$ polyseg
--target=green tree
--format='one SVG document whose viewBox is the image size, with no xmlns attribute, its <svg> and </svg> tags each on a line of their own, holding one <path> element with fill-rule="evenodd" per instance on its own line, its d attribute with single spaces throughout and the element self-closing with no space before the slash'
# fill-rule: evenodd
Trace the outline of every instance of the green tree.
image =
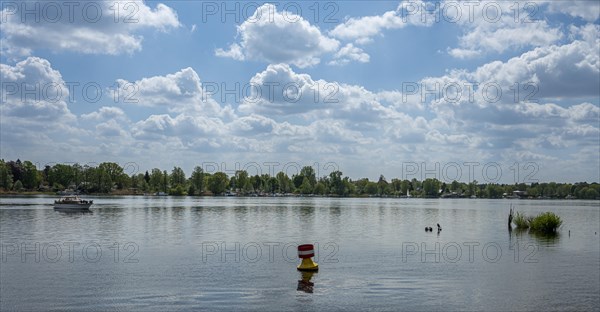
<svg viewBox="0 0 600 312">
<path fill-rule="evenodd" d="M 26 160 L 23 164 L 23 187 L 28 190 L 37 189 L 40 183 L 41 179 L 41 175 L 38 171 L 34 164 L 32 163 L 28 160 Z"/>
<path fill-rule="evenodd" d="M 388 183 L 383 175 L 380 175 L 379 179 L 377 183 L 378 187 L 378 193 L 379 195 L 383 195 L 388 193 Z"/>
<path fill-rule="evenodd" d="M 537 197 L 541 195 L 539 184 L 535 183 L 532 183 L 532 186 L 527 189 L 527 195 L 533 197 Z M 485 186 L 486 192 L 488 198 L 492 198 L 494 197 L 490 197 L 489 192 L 488 190 L 494 188 L 490 185 L 492 184 L 489 184 Z"/>
<path fill-rule="evenodd" d="M 272 193 L 275 193 L 279 188 L 279 183 L 277 178 L 275 177 L 269 177 L 267 181 L 267 190 Z"/>
<path fill-rule="evenodd" d="M 314 194 L 323 195 L 325 195 L 326 189 L 326 187 L 324 183 L 320 181 L 315 185 L 315 187 L 313 191 Z"/>
<path fill-rule="evenodd" d="M 254 189 L 250 179 L 248 179 L 245 183 L 243 187 L 243 193 L 245 194 L 249 194 L 254 192 Z"/>
<path fill-rule="evenodd" d="M 177 167 L 174 167 L 169 178 L 170 178 L 170 183 L 171 187 L 175 188 L 178 186 L 184 186 L 186 181 L 185 174 L 183 170 L 179 167 L 175 166 Z"/>
<path fill-rule="evenodd" d="M 233 186 L 234 188 L 239 189 L 243 192 L 244 192 L 244 187 L 248 181 L 249 180 L 249 176 L 246 170 L 238 170 L 235 175 L 232 179 L 232 181 L 236 181 L 235 182 Z"/>
<path fill-rule="evenodd" d="M 73 174 L 73 182 L 77 190 L 78 189 L 79 189 L 84 178 L 84 169 L 80 164 L 76 163 L 71 166 Z"/>
<path fill-rule="evenodd" d="M 357 180 L 355 183 L 356 189 L 356 193 L 359 195 L 368 193 L 367 192 L 367 186 L 369 182 L 368 178 L 364 178 Z"/>
<path fill-rule="evenodd" d="M 421 190 L 422 186 L 422 183 L 415 178 L 414 177 L 411 181 L 411 190 L 417 191 Z"/>
<path fill-rule="evenodd" d="M 407 191 L 410 191 L 410 185 L 411 187 L 410 181 L 406 180 L 402 180 L 401 185 L 401 194 L 403 195 L 407 194 Z"/>
<path fill-rule="evenodd" d="M 134 174 L 134 175 L 131 176 L 130 181 L 130 187 L 136 189 L 140 188 L 139 187 L 140 181 L 143 180 L 143 176 L 142 174 L 140 178 L 139 176 Z"/>
<path fill-rule="evenodd" d="M 501 198 L 503 193 L 503 190 L 499 185 L 495 184 L 487 184 L 485 188 L 485 193 L 487 198 Z"/>
<path fill-rule="evenodd" d="M 585 189 L 584 187 L 580 193 L 580 198 L 585 199 L 594 199 L 598 198 L 598 194 L 599 194 L 597 190 L 591 187 L 586 187 Z"/>
<path fill-rule="evenodd" d="M 329 180 L 330 184 L 331 192 L 338 195 L 344 195 L 345 191 L 345 187 L 342 178 L 343 173 L 342 172 L 338 170 L 339 171 L 334 171 L 329 174 Z"/>
<path fill-rule="evenodd" d="M 570 192 L 571 190 L 571 185 L 569 184 L 562 184 L 557 187 L 557 197 L 562 198 L 564 198 L 571 194 Z"/>
<path fill-rule="evenodd" d="M 179 184 L 175 187 L 170 189 L 169 194 L 169 195 L 180 196 L 186 195 L 185 193 L 184 186 L 181 184 Z"/>
<path fill-rule="evenodd" d="M 155 168 L 151 170 L 150 179 L 149 186 L 150 184 L 150 189 L 154 192 L 161 190 L 161 187 L 163 179 L 163 175 L 161 170 L 157 168 Z"/>
<path fill-rule="evenodd" d="M 317 184 L 321 183 L 324 187 L 323 195 L 324 194 L 328 194 L 328 193 L 330 189 L 330 185 L 328 176 L 325 176 L 320 178 L 319 179 L 317 183 Z M 313 191 L 314 193 L 314 190 Z"/>
<path fill-rule="evenodd" d="M 74 178 L 73 168 L 71 166 L 64 164 L 55 164 L 49 169 L 48 173 L 48 183 L 51 185 L 58 183 L 64 186 L 68 186 L 73 182 Z"/>
<path fill-rule="evenodd" d="M 316 177 L 314 168 L 311 166 L 306 166 L 301 169 L 300 174 L 302 177 L 306 177 L 312 188 L 316 183 Z"/>
<path fill-rule="evenodd" d="M 124 189 L 124 179 L 129 176 L 124 175 L 123 168 L 116 163 L 112 162 L 103 162 L 97 167 L 100 171 L 101 175 L 108 175 L 110 181 L 116 185 L 118 189 Z M 112 184 L 110 188 L 112 190 Z"/>
<path fill-rule="evenodd" d="M 279 188 L 281 193 L 290 193 L 292 190 L 292 182 L 290 178 L 283 172 L 278 172 L 280 173 L 277 173 L 276 177 L 278 181 Z"/>
<path fill-rule="evenodd" d="M 544 195 L 549 197 L 554 198 L 558 196 L 558 187 L 556 183 L 554 182 L 549 182 L 545 189 L 545 193 Z"/>
<path fill-rule="evenodd" d="M 7 190 L 12 188 L 12 182 L 13 182 L 11 173 L 8 166 L 4 161 L 5 160 L 0 160 L 0 188 Z"/>
<path fill-rule="evenodd" d="M 15 161 L 9 161 L 6 163 L 11 173 L 14 182 L 15 181 L 22 180 L 23 171 L 22 164 L 19 158 Z"/>
<path fill-rule="evenodd" d="M 292 178 L 292 182 L 294 186 L 295 189 L 299 189 L 301 186 L 303 182 L 304 178 L 304 176 L 300 175 L 293 175 Z"/>
<path fill-rule="evenodd" d="M 83 191 L 88 192 L 100 192 L 100 182 L 99 171 L 97 167 L 91 166 L 86 164 L 83 168 Z M 54 165 L 48 172 L 49 177 L 54 169 Z M 55 183 L 49 180 L 48 184 L 54 187 Z"/>
<path fill-rule="evenodd" d="M 264 190 L 263 186 L 263 182 L 262 178 L 258 175 L 255 175 L 250 178 L 250 180 L 254 191 L 259 192 L 263 191 Z"/>
<path fill-rule="evenodd" d="M 439 191 L 441 184 L 437 179 L 433 178 L 428 178 L 422 183 L 424 194 L 425 192 L 425 196 L 432 197 L 436 197 L 439 195 Z"/>
<path fill-rule="evenodd" d="M 467 187 L 467 191 L 469 196 L 473 196 L 473 195 L 477 196 L 477 186 L 478 182 L 475 180 L 473 180 L 473 181 L 469 183 Z"/>
<path fill-rule="evenodd" d="M 402 182 L 402 181 L 396 178 L 393 178 L 391 181 L 390 188 L 391 192 L 392 192 L 397 195 L 400 194 L 401 194 Z"/>
<path fill-rule="evenodd" d="M 99 169 L 98 172 L 99 181 L 98 186 L 99 192 L 104 193 L 110 193 L 114 187 L 114 183 L 112 179 L 110 174 L 106 171 Z"/>
<path fill-rule="evenodd" d="M 189 195 L 193 195 L 197 192 L 201 196 L 204 192 L 204 185 L 205 187 L 204 178 L 204 172 L 202 168 L 198 166 L 197 165 L 194 169 L 190 178 L 191 185 L 194 186 L 194 191 L 196 192 L 192 193 L 188 192 Z"/>
<path fill-rule="evenodd" d="M 343 181 L 342 181 L 344 189 L 343 190 L 343 196 L 347 196 L 350 194 L 355 194 L 356 192 L 356 188 L 354 184 L 349 178 L 350 177 L 344 177 Z"/>
<path fill-rule="evenodd" d="M 194 195 L 196 194 L 196 190 L 194 184 L 191 184 L 191 182 L 188 188 L 188 195 Z"/>
<path fill-rule="evenodd" d="M 376 182 L 370 181 L 368 181 L 365 187 L 365 193 L 369 195 L 376 195 L 378 190 L 378 186 Z"/>
<path fill-rule="evenodd" d="M 23 185 L 21 181 L 19 180 L 18 180 L 14 183 L 13 188 L 13 190 L 18 191 L 22 191 L 23 189 Z"/>
<path fill-rule="evenodd" d="M 208 186 L 209 190 L 215 195 L 223 194 L 226 190 L 228 183 L 228 178 L 226 174 L 222 172 L 216 172 L 216 173 L 210 176 Z"/>
<path fill-rule="evenodd" d="M 141 180 L 138 187 L 142 192 L 146 193 L 146 192 L 150 191 L 150 189 L 149 185 L 146 181 L 145 179 L 141 179 Z"/>
<path fill-rule="evenodd" d="M 300 187 L 300 192 L 303 194 L 311 194 L 313 189 L 311 185 L 310 184 L 309 179 L 306 177 L 304 177 L 303 181 Z"/>
<path fill-rule="evenodd" d="M 164 170 L 162 176 L 161 186 L 161 190 L 166 193 L 169 187 L 169 176 L 166 170 Z"/>
<path fill-rule="evenodd" d="M 452 181 L 450 188 L 451 191 L 455 192 L 459 192 L 461 191 L 460 184 L 458 181 L 454 180 L 455 181 Z"/>
</svg>

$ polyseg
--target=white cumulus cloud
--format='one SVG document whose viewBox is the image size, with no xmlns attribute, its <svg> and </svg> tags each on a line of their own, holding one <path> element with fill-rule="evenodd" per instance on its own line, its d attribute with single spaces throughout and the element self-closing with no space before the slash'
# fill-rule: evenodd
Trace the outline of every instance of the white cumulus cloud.
<svg viewBox="0 0 600 312">
<path fill-rule="evenodd" d="M 586 21 L 590 22 L 594 22 L 600 18 L 600 2 L 596 1 L 583 1 L 548 1 L 549 8 L 549 12 L 554 13 L 565 13 L 570 15 L 574 17 L 579 17 Z"/>
<path fill-rule="evenodd" d="M 274 63 L 284 63 L 293 64 L 301 68 L 319 64 L 321 55 L 336 51 L 339 46 L 339 42 L 322 34 L 318 27 L 312 25 L 302 17 L 286 11 L 278 11 L 273 4 L 264 4 L 258 8 L 251 17 L 238 26 L 237 32 L 240 37 L 240 42 L 231 44 L 227 50 L 220 48 L 215 50 L 215 55 L 222 57 L 228 57 L 238 60 L 256 60 Z"/>
<path fill-rule="evenodd" d="M 166 5 L 160 3 L 154 8 L 150 8 L 143 0 L 125 2 L 115 1 L 84 1 L 63 3 L 59 2 L 37 1 L 14 2 L 3 4 L 1 28 L 2 52 L 16 56 L 29 55 L 36 50 L 49 50 L 55 52 L 77 52 L 87 54 L 103 54 L 116 55 L 125 53 L 131 54 L 142 49 L 143 37 L 137 33 L 142 29 L 155 29 L 161 31 L 166 31 L 180 26 L 176 12 Z"/>
<path fill-rule="evenodd" d="M 564 37 L 559 28 L 550 26 L 547 21 L 536 15 L 531 15 L 535 11 L 541 11 L 543 2 L 537 3 L 524 1 L 504 2 L 483 1 L 479 2 L 458 2 L 450 0 L 441 2 L 442 12 L 451 7 L 456 8 L 461 15 L 455 22 L 462 28 L 463 33 L 458 39 L 458 47 L 447 49 L 449 54 L 454 57 L 463 59 L 477 57 L 491 52 L 502 53 L 508 50 L 522 49 L 528 47 L 542 47 L 555 43 Z"/>
<path fill-rule="evenodd" d="M 332 65 L 344 65 L 352 61 L 356 61 L 362 63 L 368 63 L 370 60 L 370 56 L 366 53 L 360 48 L 355 46 L 351 43 L 349 43 L 343 47 L 337 52 L 335 53 L 334 58 L 329 64 Z"/>
<path fill-rule="evenodd" d="M 117 80 L 123 104 L 132 105 L 154 107 L 162 107 L 171 112 L 193 112 L 197 114 L 211 116 L 228 116 L 232 114 L 232 109 L 229 107 L 221 107 L 206 91 L 203 86 L 199 76 L 193 68 L 189 67 L 174 73 L 163 76 L 158 76 L 148 77 L 132 82 L 121 79 Z"/>
<path fill-rule="evenodd" d="M 388 11 L 380 15 L 367 16 L 356 18 L 348 18 L 345 22 L 338 25 L 328 33 L 336 38 L 346 40 L 354 40 L 359 44 L 371 42 L 373 37 L 381 34 L 383 30 L 396 29 L 402 28 L 410 25 L 423 26 L 431 26 L 435 21 L 436 10 L 431 8 L 429 3 L 424 2 L 420 0 L 402 1 L 399 5 L 396 10 Z"/>
<path fill-rule="evenodd" d="M 65 83 L 60 72 L 52 67 L 48 60 L 37 57 L 29 57 L 24 60 L 17 63 L 13 66 L 4 64 L 0 64 L 0 75 L 2 83 L 1 96 L 2 114 L 3 118 L 11 117 L 15 117 L 27 120 L 52 120 L 71 121 L 75 120 L 75 116 L 71 113 L 67 105 L 66 101 L 69 97 L 69 89 Z"/>
</svg>

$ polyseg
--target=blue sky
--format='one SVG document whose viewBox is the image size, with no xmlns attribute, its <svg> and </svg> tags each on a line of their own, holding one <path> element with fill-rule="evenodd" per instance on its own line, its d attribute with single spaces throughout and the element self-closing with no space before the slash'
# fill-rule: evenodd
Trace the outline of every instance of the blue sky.
<svg viewBox="0 0 600 312">
<path fill-rule="evenodd" d="M 97 163 L 103 161 L 135 164 L 136 171 L 180 166 L 188 173 L 197 165 L 228 171 L 247 168 L 264 173 L 283 170 L 293 174 L 298 166 L 314 165 L 322 176 L 337 168 L 352 178 L 396 177 L 489 182 L 598 181 L 600 173 L 600 4 L 595 1 L 495 1 L 473 2 L 439 1 L 243 2 L 228 1 L 85 1 L 71 7 L 63 2 L 2 1 L 0 27 L 2 79 L 0 157 L 6 159 L 29 159 L 40 165 L 57 162 Z"/>
</svg>

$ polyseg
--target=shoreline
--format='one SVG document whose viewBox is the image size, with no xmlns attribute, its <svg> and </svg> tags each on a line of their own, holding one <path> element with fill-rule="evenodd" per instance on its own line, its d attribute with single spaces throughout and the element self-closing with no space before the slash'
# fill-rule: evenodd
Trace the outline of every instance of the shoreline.
<svg viewBox="0 0 600 312">
<path fill-rule="evenodd" d="M 317 198 L 384 198 L 407 199 L 463 199 L 467 200 L 474 199 L 484 199 L 507 200 L 513 199 L 524 200 L 600 200 L 600 198 L 592 199 L 568 198 L 551 198 L 547 197 L 541 198 L 515 198 L 507 197 L 495 198 L 479 197 L 475 198 L 465 197 L 448 197 L 414 196 L 410 197 L 402 196 L 374 196 L 370 195 L 360 196 L 348 196 L 326 195 L 317 195 L 287 194 L 273 194 L 251 195 L 174 195 L 161 195 L 117 192 L 115 193 L 101 193 L 77 194 L 77 195 L 89 197 L 89 196 L 100 197 L 125 196 L 154 197 L 160 198 L 163 197 L 176 197 L 217 198 L 225 197 L 248 198 L 272 198 L 281 197 L 292 198 L 296 197 Z M 10 192 L 0 191 L 0 198 L 5 197 L 11 197 L 15 196 L 22 197 L 33 197 L 42 195 L 59 197 L 64 195 L 57 194 L 53 192 L 42 192 L 38 191 L 22 192 Z"/>
</svg>

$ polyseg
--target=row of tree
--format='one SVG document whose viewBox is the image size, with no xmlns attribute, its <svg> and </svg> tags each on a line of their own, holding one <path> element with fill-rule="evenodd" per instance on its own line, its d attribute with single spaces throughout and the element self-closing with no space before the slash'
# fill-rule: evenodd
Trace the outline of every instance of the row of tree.
<svg viewBox="0 0 600 312">
<path fill-rule="evenodd" d="M 207 173 L 199 166 L 195 167 L 189 179 L 180 167 L 175 167 L 169 172 L 156 168 L 144 173 L 127 174 L 121 165 L 111 162 L 105 162 L 95 166 L 72 164 L 62 164 L 46 165 L 41 171 L 30 161 L 8 161 L 0 160 L 0 188 L 4 191 L 59 191 L 70 189 L 84 193 L 155 193 L 160 192 L 172 195 L 221 195 L 227 193 L 242 195 L 273 194 L 331 195 L 338 196 L 403 196 L 407 194 L 414 197 L 435 197 L 446 196 L 496 198 L 517 195 L 528 197 L 598 199 L 600 192 L 600 184 L 583 182 L 572 184 L 568 183 L 496 184 L 481 184 L 476 181 L 466 183 L 455 181 L 449 184 L 431 177 L 423 181 L 394 179 L 388 181 L 382 174 L 376 182 L 365 178 L 353 180 L 338 171 L 333 171 L 328 176 L 317 177 L 313 168 L 309 166 L 303 167 L 300 172 L 289 177 L 286 173 L 280 172 L 273 176 L 266 174 L 249 175 L 247 171 L 239 170 L 231 177 L 222 172 Z"/>
</svg>

